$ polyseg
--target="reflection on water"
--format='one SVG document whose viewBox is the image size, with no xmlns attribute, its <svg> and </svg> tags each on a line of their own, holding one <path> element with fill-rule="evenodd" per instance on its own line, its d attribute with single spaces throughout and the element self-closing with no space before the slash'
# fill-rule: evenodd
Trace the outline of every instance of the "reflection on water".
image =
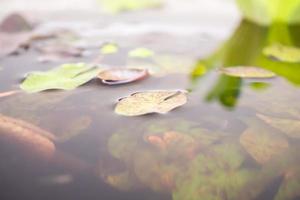
<svg viewBox="0 0 300 200">
<path fill-rule="evenodd" d="M 300 45 L 300 26 L 287 27 L 278 23 L 268 28 L 255 25 L 244 21 L 228 41 L 212 55 L 199 61 L 190 75 L 173 73 L 165 76 L 152 77 L 142 82 L 114 88 L 102 85 L 97 81 L 93 81 L 77 90 L 66 92 L 53 91 L 34 94 L 18 94 L 0 99 L 0 114 L 14 118 L 5 122 L 0 118 L 0 138 L 1 148 L 0 172 L 1 176 L 0 185 L 4 190 L 0 195 L 1 199 L 41 199 L 45 196 L 50 199 L 152 199 L 197 200 L 201 199 L 228 200 L 240 199 L 285 200 L 300 199 L 300 158 L 298 153 L 300 146 L 300 91 L 297 87 L 300 83 L 300 64 L 281 62 L 267 58 L 262 52 L 265 47 L 274 43 L 280 43 L 286 45 Z M 113 113 L 113 107 L 116 100 L 133 92 L 160 88 L 190 89 L 188 104 L 166 115 L 155 114 L 139 117 L 122 117 Z M 242 79 L 222 75 L 214 69 L 221 66 L 225 67 L 234 65 L 258 66 L 276 73 L 277 77 L 270 79 Z M 26 151 L 36 153 L 43 149 L 42 139 L 53 145 L 51 156 L 45 161 L 39 155 L 33 158 Z M 21 136 L 16 135 L 22 128 L 26 128 L 27 132 L 22 132 Z M 43 130 L 50 132 L 51 136 L 43 134 Z M 16 124 L 11 127 L 6 124 Z M 38 131 L 36 125 L 42 129 Z"/>
</svg>

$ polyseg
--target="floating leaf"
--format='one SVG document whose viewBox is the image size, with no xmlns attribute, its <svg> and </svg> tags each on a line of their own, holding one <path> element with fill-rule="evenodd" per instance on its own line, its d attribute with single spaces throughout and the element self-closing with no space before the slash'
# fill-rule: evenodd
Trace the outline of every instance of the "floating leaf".
<svg viewBox="0 0 300 200">
<path fill-rule="evenodd" d="M 27 19 L 22 15 L 18 13 L 13 13 L 4 18 L 0 25 L 0 32 L 12 33 L 16 33 L 26 31 L 31 31 L 33 28 L 33 24 L 28 21 L 30 20 Z"/>
<path fill-rule="evenodd" d="M 286 119 L 284 118 L 272 117 L 260 114 L 257 114 L 258 119 L 259 118 L 272 127 L 277 129 L 289 136 L 289 137 L 294 138 L 300 138 L 300 120 Z"/>
<path fill-rule="evenodd" d="M 164 114 L 180 106 L 184 105 L 187 101 L 187 97 L 185 92 L 179 91 L 149 91 L 145 92 L 141 92 L 135 93 L 128 97 L 121 99 L 116 106 L 115 111 L 118 114 L 128 116 L 134 116 L 143 115 L 151 113 L 157 113 Z"/>
<path fill-rule="evenodd" d="M 254 127 L 251 127 L 246 130 L 243 133 L 240 138 L 240 142 L 246 150 L 258 163 L 263 164 L 267 163 L 275 157 L 279 155 L 283 152 L 288 149 L 289 145 L 286 139 L 280 135 L 270 133 L 270 132 L 266 130 L 262 130 Z"/>
<path fill-rule="evenodd" d="M 151 50 L 146 48 L 137 48 L 133 50 L 131 50 L 128 54 L 128 56 L 134 58 L 148 58 L 154 56 L 155 53 Z"/>
<path fill-rule="evenodd" d="M 273 45 L 266 47 L 263 51 L 264 55 L 270 58 L 284 62 L 295 63 L 300 63 L 300 48 L 295 47 L 291 46 L 287 46 L 280 44 L 273 44 Z"/>
<path fill-rule="evenodd" d="M 230 67 L 222 68 L 221 67 L 220 72 L 229 76 L 245 78 L 271 78 L 276 76 L 274 73 L 261 68 L 255 67 L 248 67 L 238 66 L 236 67 Z"/>
<path fill-rule="evenodd" d="M 144 69 L 128 69 L 124 68 L 122 69 L 110 69 L 102 71 L 98 74 L 98 78 L 101 79 L 104 84 L 113 85 L 124 84 L 136 81 L 143 79 L 148 76 L 148 70 Z"/>
<path fill-rule="evenodd" d="M 162 0 L 112 0 L 100 0 L 101 3 L 105 10 L 112 13 L 116 13 L 124 11 L 128 11 L 144 9 L 149 8 L 158 7 L 162 5 Z"/>
<path fill-rule="evenodd" d="M 21 120 L 5 116 L 0 113 L 0 136 L 1 146 L 5 145 L 9 145 L 8 149 L 9 148 L 16 150 L 18 154 L 27 158 L 39 159 L 48 161 L 54 154 L 55 150 L 55 146 L 50 139 L 53 139 L 53 134 L 50 133 L 34 125 Z M 11 151 L 14 153 L 16 151 Z"/>
<path fill-rule="evenodd" d="M 112 43 L 110 43 L 103 45 L 101 48 L 101 54 L 112 54 L 117 53 L 119 49 L 117 45 Z"/>
<path fill-rule="evenodd" d="M 86 83 L 92 79 L 96 77 L 99 72 L 99 67 L 91 67 L 82 63 L 77 64 L 64 64 L 59 67 L 46 72 L 34 72 L 28 75 L 21 85 L 20 87 L 25 91 L 31 93 L 38 92 L 51 89 L 56 89 L 71 90 L 76 88 L 81 85 Z"/>
</svg>

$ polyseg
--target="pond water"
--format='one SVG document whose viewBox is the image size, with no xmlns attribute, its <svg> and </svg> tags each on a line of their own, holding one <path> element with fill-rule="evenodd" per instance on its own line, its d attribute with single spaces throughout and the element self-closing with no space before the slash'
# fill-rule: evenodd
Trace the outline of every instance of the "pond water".
<svg viewBox="0 0 300 200">
<path fill-rule="evenodd" d="M 243 21 L 226 41 L 221 41 L 210 34 L 176 37 L 166 34 L 147 34 L 139 38 L 126 38 L 118 53 L 101 57 L 100 63 L 109 66 L 132 66 L 149 68 L 152 75 L 145 80 L 121 86 L 107 86 L 102 84 L 100 80 L 94 80 L 72 91 L 48 91 L 34 94 L 20 93 L 0 99 L 0 133 L 5 139 L 0 139 L 0 184 L 1 188 L 0 199 L 50 199 L 65 200 L 69 199 L 152 200 L 197 200 L 201 199 L 228 200 L 240 199 L 272 200 L 293 200 L 300 199 L 300 157 L 299 153 L 300 143 L 300 65 L 267 58 L 262 53 L 264 47 L 275 42 L 296 46 L 300 46 L 300 27 L 277 24 L 267 28 Z M 176 89 L 189 91 L 187 104 L 166 114 L 153 114 L 136 117 L 120 116 L 113 112 L 117 100 L 137 91 Z M 0 91 L 6 91 L 16 89 L 27 73 L 37 70 L 44 71 L 64 62 L 58 62 L 42 64 L 37 62 L 38 53 L 31 47 L 27 52 L 6 57 L 0 60 Z M 276 73 L 276 77 L 267 79 L 244 79 L 222 75 L 216 68 L 236 65 L 251 66 L 258 66 Z M 127 57 L 127 51 L 140 46 L 151 48 L 157 53 L 153 58 L 140 59 Z M 27 136 L 25 132 L 18 136 L 18 124 L 23 123 L 15 119 L 25 121 L 35 132 L 34 125 L 51 133 L 53 135 Z M 83 58 L 75 58 L 69 62 L 90 62 L 99 54 L 99 50 L 94 48 Z M 7 128 L 6 121 L 17 125 Z M 205 49 L 215 51 L 206 56 Z"/>
</svg>

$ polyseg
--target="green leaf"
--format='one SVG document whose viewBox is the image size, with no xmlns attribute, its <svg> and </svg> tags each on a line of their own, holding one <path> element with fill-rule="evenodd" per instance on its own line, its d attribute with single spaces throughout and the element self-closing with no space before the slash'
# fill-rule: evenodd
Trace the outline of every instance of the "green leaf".
<svg viewBox="0 0 300 200">
<path fill-rule="evenodd" d="M 286 23 L 299 23 L 300 21 L 300 1 L 298 0 L 242 0 L 237 0 L 237 2 L 243 13 L 245 17 L 251 20 L 260 24 L 264 24 L 264 25 L 273 23 L 277 22 Z"/>
<path fill-rule="evenodd" d="M 295 47 L 291 46 L 287 46 L 280 44 L 273 44 L 273 45 L 265 47 L 263 51 L 264 55 L 270 58 L 283 62 L 296 63 L 300 63 L 300 48 Z"/>
<path fill-rule="evenodd" d="M 150 8 L 160 7 L 162 4 L 162 0 L 100 0 L 100 2 L 102 5 L 105 11 L 109 12 L 114 14 L 117 13 L 125 11 L 131 11 L 143 9 Z"/>
<path fill-rule="evenodd" d="M 119 49 L 118 45 L 111 43 L 107 43 L 109 44 L 106 44 L 101 47 L 101 54 L 112 54 L 117 53 Z"/>
<path fill-rule="evenodd" d="M 81 85 L 86 83 L 92 79 L 96 77 L 100 70 L 98 67 L 91 67 L 82 63 L 77 64 L 64 64 L 59 67 L 46 72 L 34 72 L 28 75 L 21 85 L 20 88 L 25 91 L 29 93 L 33 93 L 51 89 L 55 89 L 70 90 L 74 89 Z"/>
<path fill-rule="evenodd" d="M 148 58 L 154 56 L 155 53 L 151 50 L 146 48 L 137 48 L 133 50 L 131 50 L 128 54 L 128 56 L 134 58 Z"/>
</svg>

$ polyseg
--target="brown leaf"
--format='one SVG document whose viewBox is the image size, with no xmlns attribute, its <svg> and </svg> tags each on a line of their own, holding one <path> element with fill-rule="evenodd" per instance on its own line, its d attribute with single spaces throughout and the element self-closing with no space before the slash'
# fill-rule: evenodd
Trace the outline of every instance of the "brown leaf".
<svg viewBox="0 0 300 200">
<path fill-rule="evenodd" d="M 136 116 L 143 115 L 151 113 L 157 113 L 164 114 L 180 106 L 184 105 L 187 101 L 187 97 L 185 92 L 179 91 L 149 91 L 145 92 L 141 92 L 135 93 L 128 97 L 121 99 L 116 106 L 115 111 L 118 114 L 128 116 Z"/>
<path fill-rule="evenodd" d="M 49 139 L 53 139 L 53 135 L 50 133 L 34 125 L 24 121 L 17 119 L 5 116 L 0 113 L 0 140 L 1 146 L 7 146 L 8 149 L 11 149 L 11 152 L 26 159 L 30 158 L 32 159 L 36 159 L 45 161 L 49 161 L 53 156 L 55 151 L 55 144 Z"/>
<path fill-rule="evenodd" d="M 257 114 L 257 117 L 272 127 L 279 130 L 287 135 L 292 138 L 300 138 L 300 120 L 287 119 L 283 118 L 273 117 L 260 114 Z"/>
<path fill-rule="evenodd" d="M 244 131 L 240 138 L 240 142 L 246 150 L 258 163 L 263 164 L 267 163 L 275 157 L 279 155 L 287 149 L 288 149 L 289 145 L 286 139 L 280 135 L 270 133 L 269 131 L 256 128 L 252 127 L 249 127 L 248 129 Z"/>
<path fill-rule="evenodd" d="M 146 78 L 148 75 L 148 70 L 144 69 L 131 69 L 121 68 L 119 69 L 111 69 L 105 70 L 99 73 L 98 78 L 101 79 L 104 84 L 113 85 L 124 84 L 140 80 Z"/>
</svg>

